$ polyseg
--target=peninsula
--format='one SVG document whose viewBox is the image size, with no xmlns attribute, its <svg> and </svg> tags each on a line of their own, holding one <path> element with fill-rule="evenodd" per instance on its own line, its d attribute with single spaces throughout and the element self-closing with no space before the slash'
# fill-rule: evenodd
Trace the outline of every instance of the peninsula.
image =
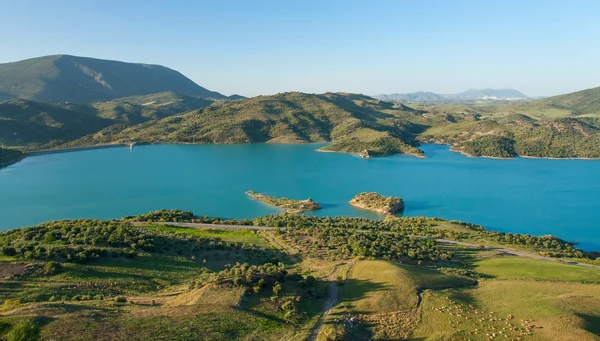
<svg viewBox="0 0 600 341">
<path fill-rule="evenodd" d="M 322 208 L 319 204 L 315 202 L 310 198 L 303 200 L 296 200 L 283 197 L 280 198 L 259 193 L 250 190 L 245 193 L 252 198 L 263 202 L 269 205 L 274 207 L 283 209 L 289 212 L 297 212 L 310 211 L 317 210 Z"/>
<path fill-rule="evenodd" d="M 349 203 L 353 206 L 360 208 L 369 210 L 388 215 L 390 214 L 394 214 L 404 209 L 404 203 L 401 198 L 391 197 L 386 197 L 379 194 L 375 192 L 364 192 L 355 196 Z"/>
</svg>

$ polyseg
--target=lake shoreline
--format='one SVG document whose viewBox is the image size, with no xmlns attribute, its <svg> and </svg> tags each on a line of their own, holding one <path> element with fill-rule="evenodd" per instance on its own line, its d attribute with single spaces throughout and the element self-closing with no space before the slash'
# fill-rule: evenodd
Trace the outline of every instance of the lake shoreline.
<svg viewBox="0 0 600 341">
<path fill-rule="evenodd" d="M 0 168 L 6 167 L 23 160 L 27 157 L 32 156 L 92 150 L 123 147 L 129 147 L 130 143 L 114 143 L 110 144 L 106 144 L 66 148 L 39 150 L 26 152 L 24 157 L 14 162 L 6 164 L 0 164 Z M 511 157 L 499 157 L 480 155 L 473 155 L 459 150 L 455 150 L 452 145 L 435 143 L 429 143 L 432 144 L 450 147 L 450 151 L 460 154 L 470 158 L 477 158 L 503 160 L 514 160 L 518 158 L 533 159 L 562 160 L 584 160 L 599 161 L 600 158 L 573 157 L 565 158 L 518 155 Z M 412 156 L 421 159 L 427 159 L 426 155 L 411 154 L 403 153 L 396 153 L 388 155 L 369 157 L 363 157 L 360 153 L 326 150 L 321 147 L 313 151 L 325 153 L 336 153 L 353 155 L 364 159 L 375 158 L 382 158 L 397 155 L 403 155 Z M 159 143 L 142 142 L 133 144 L 136 146 L 147 145 L 228 145 L 226 144 L 184 142 L 168 143 L 163 142 Z M 331 141 L 319 142 L 308 142 L 281 143 L 277 142 L 251 143 L 236 143 L 239 145 L 264 144 L 302 145 L 305 144 L 317 144 L 330 142 Z"/>
<path fill-rule="evenodd" d="M 457 150 L 456 151 L 452 146 L 449 151 L 453 152 L 458 153 L 470 158 L 496 159 L 499 160 L 514 160 L 518 158 L 531 159 L 535 159 L 558 160 L 583 160 L 596 161 L 600 161 L 600 158 L 595 158 L 573 157 L 566 158 L 546 157 L 529 156 L 521 155 L 517 155 L 513 157 L 495 157 L 491 156 L 479 155 L 480 156 L 470 154 L 463 151 Z M 439 144 L 442 145 L 444 144 Z M 449 145 L 444 145 L 447 146 Z"/>
<path fill-rule="evenodd" d="M 114 144 L 108 144 L 89 146 L 54 149 L 40 150 L 28 152 L 26 153 L 26 157 L 30 156 L 47 155 L 52 154 L 63 153 L 92 150 L 105 149 L 115 148 L 128 147 L 131 145 L 130 144 L 122 143 L 116 143 Z"/>
</svg>

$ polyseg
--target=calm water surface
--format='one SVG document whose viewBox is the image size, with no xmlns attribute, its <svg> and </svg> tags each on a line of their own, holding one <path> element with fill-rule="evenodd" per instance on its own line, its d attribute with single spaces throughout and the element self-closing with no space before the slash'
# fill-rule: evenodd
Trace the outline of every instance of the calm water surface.
<svg viewBox="0 0 600 341">
<path fill-rule="evenodd" d="M 0 229 L 26 226 L 49 220 L 72 218 L 116 218 L 163 208 L 178 208 L 192 211 L 196 214 L 232 218 L 248 218 L 278 212 L 264 204 L 248 199 L 244 192 L 250 189 L 267 194 L 302 199 L 311 197 L 325 208 L 315 214 L 332 216 L 343 215 L 377 218 L 381 216 L 353 208 L 346 202 L 361 191 L 373 191 L 404 198 L 406 205 L 404 216 L 432 216 L 478 223 L 495 230 L 539 235 L 552 234 L 568 240 L 580 242 L 581 248 L 600 250 L 600 161 L 524 159 L 507 160 L 473 159 L 450 151 L 447 146 L 425 145 L 426 160 L 402 155 L 367 160 L 345 154 L 313 152 L 320 144 L 302 145 L 162 145 L 140 146 L 131 151 L 127 148 L 106 149 L 29 157 L 17 164 L 0 170 Z"/>
</svg>

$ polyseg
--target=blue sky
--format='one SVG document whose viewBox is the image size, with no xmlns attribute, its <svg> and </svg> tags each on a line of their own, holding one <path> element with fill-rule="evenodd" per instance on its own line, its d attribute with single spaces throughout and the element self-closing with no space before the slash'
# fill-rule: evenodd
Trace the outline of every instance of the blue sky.
<svg viewBox="0 0 600 341">
<path fill-rule="evenodd" d="M 425 91 L 452 93 L 472 88 L 515 88 L 531 96 L 560 94 L 600 85 L 600 1 L 594 0 L 496 0 L 332 1 L 256 1 L 52 0 L 5 0 L 0 3 L 0 62 L 9 62 L 48 54 L 66 54 L 164 65 L 181 72 L 202 86 L 229 95 L 235 93 L 250 96 L 294 90 L 308 92 L 344 91 L 374 95 L 382 93 Z"/>
</svg>

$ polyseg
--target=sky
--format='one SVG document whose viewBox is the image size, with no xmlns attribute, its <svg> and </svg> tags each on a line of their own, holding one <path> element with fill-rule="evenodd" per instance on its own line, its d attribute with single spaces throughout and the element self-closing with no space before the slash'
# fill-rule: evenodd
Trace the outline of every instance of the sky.
<svg viewBox="0 0 600 341">
<path fill-rule="evenodd" d="M 369 95 L 423 91 L 442 93 L 456 93 L 472 88 L 514 88 L 530 96 L 547 96 L 600 86 L 600 0 L 415 0 L 411 1 L 299 0 L 250 1 L 152 0 L 0 0 L 0 64 L 44 55 L 63 54 L 163 65 L 179 71 L 203 87 L 229 95 L 236 93 L 246 96 L 266 95 L 287 91 L 318 93 L 330 91 L 362 93 Z"/>
</svg>

